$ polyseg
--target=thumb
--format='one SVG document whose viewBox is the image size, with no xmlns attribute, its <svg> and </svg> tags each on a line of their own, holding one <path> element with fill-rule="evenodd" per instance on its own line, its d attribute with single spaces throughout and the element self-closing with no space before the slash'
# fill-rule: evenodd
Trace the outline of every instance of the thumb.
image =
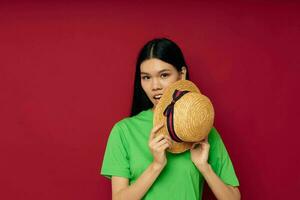
<svg viewBox="0 0 300 200">
<path fill-rule="evenodd" d="M 200 145 L 199 142 L 196 142 L 195 144 L 194 142 L 191 148 L 193 149 L 196 148 Z"/>
</svg>

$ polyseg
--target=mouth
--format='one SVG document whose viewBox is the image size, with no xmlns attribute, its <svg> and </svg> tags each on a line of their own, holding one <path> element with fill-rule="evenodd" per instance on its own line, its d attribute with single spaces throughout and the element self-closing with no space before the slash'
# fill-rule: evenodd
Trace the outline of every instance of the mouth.
<svg viewBox="0 0 300 200">
<path fill-rule="evenodd" d="M 153 98 L 154 100 L 159 101 L 162 96 L 162 94 L 156 94 L 158 95 L 154 95 Z"/>
</svg>

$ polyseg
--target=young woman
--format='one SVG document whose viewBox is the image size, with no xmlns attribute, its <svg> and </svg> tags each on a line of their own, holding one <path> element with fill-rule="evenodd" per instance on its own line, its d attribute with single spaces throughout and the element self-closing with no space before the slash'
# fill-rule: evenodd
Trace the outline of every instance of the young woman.
<svg viewBox="0 0 300 200">
<path fill-rule="evenodd" d="M 134 91 L 131 116 L 122 120 L 115 124 L 111 131 L 108 141 L 102 165 L 101 174 L 111 179 L 112 183 L 112 198 L 115 200 L 120 199 L 133 200 L 140 199 L 163 200 L 168 199 L 177 200 L 185 200 L 202 199 L 203 184 L 205 180 L 217 199 L 240 199 L 239 182 L 236 176 L 232 163 L 220 136 L 215 128 L 213 127 L 207 138 L 183 153 L 177 154 L 173 154 L 165 151 L 171 144 L 171 139 L 167 136 L 155 136 L 156 132 L 163 126 L 163 124 L 153 127 L 153 112 L 166 87 L 178 80 L 183 79 L 189 79 L 188 69 L 181 50 L 173 41 L 165 38 L 158 38 L 147 42 L 141 50 L 137 58 L 134 86 Z"/>
</svg>

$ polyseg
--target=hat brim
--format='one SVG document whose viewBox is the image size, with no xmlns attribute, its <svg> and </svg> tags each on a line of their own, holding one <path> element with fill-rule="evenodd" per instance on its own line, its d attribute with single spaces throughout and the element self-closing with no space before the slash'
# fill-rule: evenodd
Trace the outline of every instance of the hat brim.
<svg viewBox="0 0 300 200">
<path fill-rule="evenodd" d="M 164 111 L 169 104 L 172 100 L 172 94 L 173 94 L 175 90 L 182 90 L 199 93 L 201 94 L 200 90 L 198 88 L 195 84 L 190 81 L 186 80 L 179 80 L 172 84 L 165 90 L 163 95 L 156 106 L 154 111 L 154 115 L 153 122 L 154 126 L 164 123 L 164 125 L 157 133 L 158 136 L 160 134 L 165 135 L 169 135 L 168 132 L 166 124 L 166 118 L 163 114 Z M 177 142 L 173 140 L 172 141 L 172 145 L 167 150 L 168 152 L 175 153 L 181 153 L 191 148 L 191 147 L 193 143 L 189 142 Z"/>
</svg>

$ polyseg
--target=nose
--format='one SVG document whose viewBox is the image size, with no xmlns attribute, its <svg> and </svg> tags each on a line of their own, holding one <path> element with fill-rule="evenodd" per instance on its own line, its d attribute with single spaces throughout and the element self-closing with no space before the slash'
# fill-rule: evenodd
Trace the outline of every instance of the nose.
<svg viewBox="0 0 300 200">
<path fill-rule="evenodd" d="M 152 90 L 152 91 L 161 90 L 162 88 L 161 84 L 159 80 L 155 78 L 153 78 L 152 81 L 152 86 L 151 84 Z"/>
</svg>

